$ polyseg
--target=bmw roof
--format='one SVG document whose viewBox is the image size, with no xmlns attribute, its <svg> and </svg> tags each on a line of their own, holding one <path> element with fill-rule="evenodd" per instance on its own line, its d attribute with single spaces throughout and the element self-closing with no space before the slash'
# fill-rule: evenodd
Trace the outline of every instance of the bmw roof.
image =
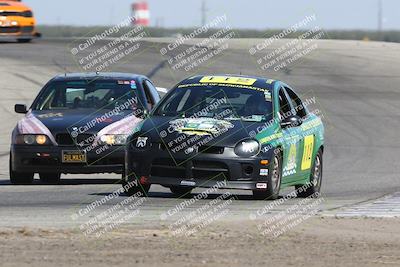
<svg viewBox="0 0 400 267">
<path fill-rule="evenodd" d="M 127 73 L 107 72 L 93 72 L 89 73 L 68 73 L 57 75 L 57 76 L 53 78 L 53 80 L 60 81 L 66 80 L 87 79 L 94 79 L 98 78 L 103 79 L 122 79 L 120 80 L 127 79 L 135 79 L 140 77 L 142 78 L 146 78 L 144 75 Z"/>
</svg>

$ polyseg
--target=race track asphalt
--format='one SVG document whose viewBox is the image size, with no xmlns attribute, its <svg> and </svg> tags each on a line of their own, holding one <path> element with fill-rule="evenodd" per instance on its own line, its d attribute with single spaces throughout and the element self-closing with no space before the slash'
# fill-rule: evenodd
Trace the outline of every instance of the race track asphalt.
<svg viewBox="0 0 400 267">
<path fill-rule="evenodd" d="M 113 71 L 147 74 L 159 87 L 170 88 L 180 80 L 196 73 L 237 73 L 255 75 L 282 80 L 294 87 L 300 94 L 315 97 L 324 117 L 326 128 L 326 145 L 324 157 L 323 197 L 322 210 L 329 210 L 377 198 L 400 190 L 400 138 L 400 44 L 353 41 L 317 41 L 318 48 L 295 63 L 282 70 L 262 70 L 248 52 L 249 48 L 261 40 L 242 39 L 229 41 L 229 48 L 213 60 L 192 71 L 173 70 L 159 51 L 170 40 L 164 39 L 148 39 L 141 42 L 142 52 L 133 54 L 107 69 Z M 56 74 L 67 72 L 83 72 L 70 53 L 71 39 L 42 39 L 30 44 L 0 43 L 0 198 L 0 226 L 23 226 L 27 225 L 56 227 L 75 226 L 80 220 L 71 218 L 81 207 L 103 197 L 119 188 L 117 175 L 66 175 L 61 185 L 43 185 L 37 180 L 33 186 L 14 186 L 9 184 L 8 159 L 11 131 L 21 116 L 13 112 L 15 103 L 30 104 L 43 85 Z M 179 204 L 181 200 L 173 198 L 168 189 L 158 186 L 153 186 L 149 198 L 144 204 L 137 223 L 158 223 L 161 214 Z M 248 192 L 231 191 L 239 197 L 231 206 L 231 213 L 227 220 L 248 218 L 249 213 L 266 205 L 264 201 L 252 201 Z M 117 200 L 112 200 L 103 205 L 102 210 L 115 204 Z M 286 202 L 281 209 L 296 203 L 297 199 Z M 200 201 L 193 208 L 212 199 L 215 195 L 208 199 Z"/>
</svg>

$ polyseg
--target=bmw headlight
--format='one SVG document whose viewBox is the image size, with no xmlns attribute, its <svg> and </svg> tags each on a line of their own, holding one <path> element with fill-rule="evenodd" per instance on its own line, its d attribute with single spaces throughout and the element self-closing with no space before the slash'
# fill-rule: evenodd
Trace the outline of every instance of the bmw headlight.
<svg viewBox="0 0 400 267">
<path fill-rule="evenodd" d="M 28 134 L 24 135 L 18 135 L 16 139 L 16 144 L 29 145 L 47 145 L 50 143 L 49 138 L 45 135 L 41 135 Z"/>
<path fill-rule="evenodd" d="M 250 157 L 258 155 L 261 150 L 261 146 L 259 142 L 257 140 L 253 139 L 247 139 L 249 140 L 244 140 L 239 142 L 235 147 L 234 150 L 235 154 L 241 157 Z"/>
<path fill-rule="evenodd" d="M 102 135 L 100 138 L 101 142 L 102 142 L 108 145 L 125 145 L 128 137 L 128 135 L 116 134 L 110 134 L 106 135 Z"/>
</svg>

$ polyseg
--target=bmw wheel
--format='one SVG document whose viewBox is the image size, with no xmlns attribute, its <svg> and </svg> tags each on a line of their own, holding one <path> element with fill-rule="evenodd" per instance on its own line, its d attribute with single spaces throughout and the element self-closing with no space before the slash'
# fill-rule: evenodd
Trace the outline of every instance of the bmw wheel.
<svg viewBox="0 0 400 267">
<path fill-rule="evenodd" d="M 61 179 L 60 180 L 61 174 L 59 173 L 39 173 L 40 179 L 42 183 L 49 184 L 59 184 Z"/>
<path fill-rule="evenodd" d="M 30 173 L 20 172 L 13 171 L 11 153 L 10 154 L 9 165 L 9 169 L 10 181 L 12 184 L 19 185 L 25 185 L 32 184 L 34 179 L 34 173 Z"/>
</svg>

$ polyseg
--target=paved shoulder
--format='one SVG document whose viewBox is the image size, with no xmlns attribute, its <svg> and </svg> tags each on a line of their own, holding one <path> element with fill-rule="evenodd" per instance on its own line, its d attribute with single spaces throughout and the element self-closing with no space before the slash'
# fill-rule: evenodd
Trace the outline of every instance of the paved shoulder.
<svg viewBox="0 0 400 267">
<path fill-rule="evenodd" d="M 383 218 L 400 218 L 400 192 L 384 197 L 374 201 L 352 206 L 348 208 L 342 210 L 335 214 L 338 217 L 360 217 Z"/>
</svg>

